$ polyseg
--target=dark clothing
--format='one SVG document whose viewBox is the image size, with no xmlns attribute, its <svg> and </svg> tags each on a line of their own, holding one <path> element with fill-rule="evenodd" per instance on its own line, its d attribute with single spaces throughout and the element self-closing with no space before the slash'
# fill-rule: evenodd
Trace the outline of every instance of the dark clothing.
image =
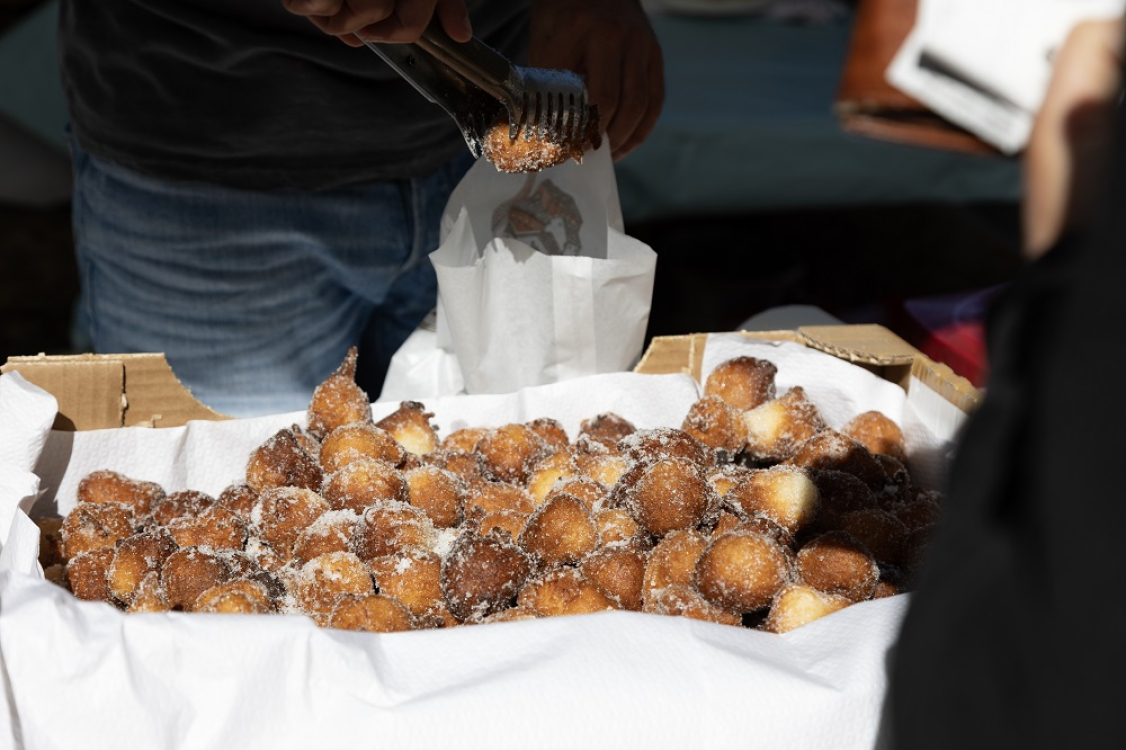
<svg viewBox="0 0 1126 750">
<path fill-rule="evenodd" d="M 1126 636 L 1126 506 L 1122 473 L 1126 412 L 1119 358 L 1126 322 L 1126 122 L 1120 116 L 1110 189 L 1101 219 L 1086 236 L 1069 238 L 1025 272 L 993 308 L 989 322 L 990 377 L 985 403 L 969 424 L 953 467 L 946 515 L 907 615 L 893 661 L 887 706 L 893 747 L 913 750 L 965 748 L 1092 748 L 1118 746 L 1126 732 Z"/>
<path fill-rule="evenodd" d="M 281 0 L 63 0 L 60 12 L 60 43 L 62 76 L 76 138 L 84 150 L 125 167 L 162 179 L 202 181 L 233 187 L 323 189 L 384 179 L 415 178 L 429 173 L 467 147 L 451 118 L 439 107 L 426 100 L 369 49 L 349 47 L 284 9 Z M 468 0 L 474 34 L 518 62 L 527 38 L 528 0 Z"/>
</svg>

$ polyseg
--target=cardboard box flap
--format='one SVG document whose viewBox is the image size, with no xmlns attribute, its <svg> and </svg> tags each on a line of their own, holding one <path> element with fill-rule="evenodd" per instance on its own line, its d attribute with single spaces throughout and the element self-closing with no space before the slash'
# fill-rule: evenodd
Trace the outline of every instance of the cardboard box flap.
<svg viewBox="0 0 1126 750">
<path fill-rule="evenodd" d="M 85 430 L 136 426 L 159 427 L 181 426 L 191 420 L 217 420 L 229 418 L 198 402 L 174 375 L 163 354 L 146 353 L 142 354 L 83 355 L 11 357 L 0 372 L 19 371 L 24 378 L 56 396 L 60 408 L 54 428 L 58 430 Z"/>
<path fill-rule="evenodd" d="M 124 390 L 125 368 L 121 360 L 94 358 L 71 361 L 64 365 L 58 361 L 59 357 L 12 357 L 0 370 L 4 373 L 18 371 L 25 379 L 54 395 L 59 406 L 53 429 L 71 431 L 119 427 L 123 424 L 125 408 Z"/>
<path fill-rule="evenodd" d="M 877 325 L 805 326 L 796 330 L 739 332 L 748 337 L 756 339 L 794 341 L 864 367 L 909 391 L 911 378 L 919 380 L 961 410 L 968 413 L 974 410 L 983 398 L 980 391 L 945 365 L 931 360 L 887 328 Z M 636 372 L 652 374 L 686 373 L 701 381 L 702 362 L 708 334 L 692 334 L 654 338 L 635 369 Z"/>
<path fill-rule="evenodd" d="M 750 338 L 794 341 L 854 363 L 882 367 L 904 366 L 909 368 L 922 354 L 888 329 L 878 325 L 805 326 L 796 330 L 738 332 Z M 652 374 L 687 373 L 700 380 L 701 364 L 708 334 L 693 334 L 676 336 L 655 337 L 634 371 Z"/>
<path fill-rule="evenodd" d="M 969 381 L 953 372 L 949 366 L 920 355 L 912 365 L 911 375 L 940 395 L 944 399 L 966 413 L 971 413 L 980 405 L 984 394 Z"/>
<path fill-rule="evenodd" d="M 646 374 L 689 374 L 699 380 L 702 354 L 707 334 L 689 335 L 661 336 L 653 338 L 638 364 L 634 368 L 635 372 Z"/>
<path fill-rule="evenodd" d="M 799 328 L 798 333 L 806 345 L 851 362 L 880 366 L 910 365 L 922 353 L 886 328 L 879 325 L 841 325 L 837 326 L 812 326 Z"/>
</svg>

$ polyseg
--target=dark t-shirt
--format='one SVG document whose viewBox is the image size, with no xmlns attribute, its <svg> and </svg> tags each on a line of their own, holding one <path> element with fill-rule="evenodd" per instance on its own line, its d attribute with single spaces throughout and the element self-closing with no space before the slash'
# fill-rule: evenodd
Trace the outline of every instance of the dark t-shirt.
<svg viewBox="0 0 1126 750">
<path fill-rule="evenodd" d="M 452 119 L 438 106 L 423 98 L 369 49 L 349 47 L 284 9 L 280 0 L 63 0 L 60 12 L 61 70 L 74 133 L 83 150 L 135 170 L 165 179 L 201 181 L 253 189 L 324 189 L 376 180 L 419 176 L 428 173 L 466 147 Z M 521 60 L 527 33 L 527 0 L 467 0 L 475 34 L 515 61 Z"/>
</svg>

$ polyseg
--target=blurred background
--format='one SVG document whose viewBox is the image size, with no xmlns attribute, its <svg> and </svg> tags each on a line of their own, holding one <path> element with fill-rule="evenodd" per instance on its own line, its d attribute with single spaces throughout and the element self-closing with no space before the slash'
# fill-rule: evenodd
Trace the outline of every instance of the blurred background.
<svg viewBox="0 0 1126 750">
<path fill-rule="evenodd" d="M 56 57 L 55 28 L 57 3 L 34 0 L 0 0 L 0 361 L 13 354 L 60 353 L 71 351 L 70 318 L 78 287 L 69 219 L 70 169 L 65 140 L 66 109 L 60 86 Z"/>
<path fill-rule="evenodd" d="M 842 87 L 847 66 L 872 43 L 856 40 L 858 3 L 839 0 L 650 0 L 646 5 L 666 56 L 667 101 L 659 124 L 647 143 L 617 165 L 618 185 L 628 232 L 652 246 L 659 257 L 649 336 L 733 329 L 760 312 L 782 305 L 813 305 L 848 323 L 881 323 L 979 384 L 984 376 L 978 324 L 984 298 L 1013 277 L 1018 267 L 1019 161 L 987 147 L 926 147 L 874 138 L 847 127 L 842 117 L 850 111 Z M 70 169 L 65 137 L 66 111 L 58 76 L 55 38 L 56 0 L 0 0 L 0 363 L 10 355 L 82 351 L 83 343 L 72 336 L 71 318 L 78 290 L 69 217 Z"/>
</svg>

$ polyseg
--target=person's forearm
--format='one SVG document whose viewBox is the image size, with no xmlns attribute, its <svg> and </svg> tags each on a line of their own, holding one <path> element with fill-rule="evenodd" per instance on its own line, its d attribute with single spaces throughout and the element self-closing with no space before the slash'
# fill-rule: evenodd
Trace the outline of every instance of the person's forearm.
<svg viewBox="0 0 1126 750">
<path fill-rule="evenodd" d="M 1024 186 L 1022 211 L 1023 253 L 1028 260 L 1036 259 L 1059 241 L 1063 235 L 1081 228 L 1086 222 L 1095 201 L 1093 196 L 1103 181 L 1102 167 L 1108 155 L 1113 105 L 1121 89 L 1120 70 L 1122 56 L 1123 22 L 1117 20 L 1084 23 L 1076 27 L 1057 53 L 1051 82 L 1036 120 L 1024 158 Z"/>
</svg>

